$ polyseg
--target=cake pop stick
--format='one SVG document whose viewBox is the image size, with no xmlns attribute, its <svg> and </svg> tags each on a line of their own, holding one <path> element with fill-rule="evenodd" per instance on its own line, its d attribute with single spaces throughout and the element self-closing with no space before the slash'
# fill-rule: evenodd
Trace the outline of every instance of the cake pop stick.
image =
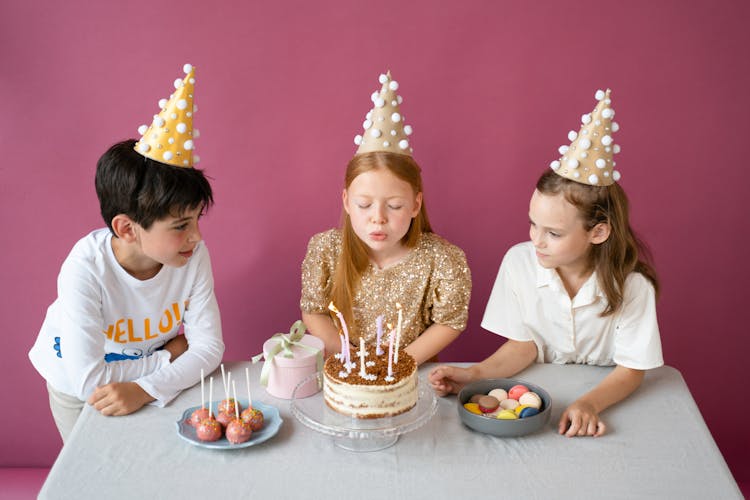
<svg viewBox="0 0 750 500">
<path fill-rule="evenodd" d="M 212 408 L 213 384 L 213 377 L 210 377 L 209 388 L 209 400 L 208 405 L 209 415 L 209 419 L 213 418 L 212 417 L 212 413 L 211 406 Z"/>
<path fill-rule="evenodd" d="M 221 369 L 222 377 L 222 381 L 225 393 L 226 395 L 227 391 L 227 383 L 224 366 L 223 363 L 220 365 Z"/>
<path fill-rule="evenodd" d="M 203 409 L 205 408 L 205 404 L 204 379 L 204 370 L 205 369 L 201 368 L 201 408 Z"/>
<path fill-rule="evenodd" d="M 246 376 L 247 391 L 248 397 L 248 408 L 252 408 L 253 407 L 252 402 L 250 386 L 250 380 L 249 369 L 247 366 L 245 370 Z"/>
<path fill-rule="evenodd" d="M 236 386 L 235 381 L 232 381 L 232 388 L 233 396 L 236 402 L 237 397 L 236 394 Z M 235 405 L 235 409 L 236 419 L 239 419 L 240 417 L 239 409 L 239 405 Z"/>
</svg>

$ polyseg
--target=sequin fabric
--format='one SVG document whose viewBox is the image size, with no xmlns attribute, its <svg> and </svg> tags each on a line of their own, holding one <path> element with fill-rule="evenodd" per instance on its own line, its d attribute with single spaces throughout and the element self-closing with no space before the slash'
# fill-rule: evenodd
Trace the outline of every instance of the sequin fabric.
<svg viewBox="0 0 750 500">
<path fill-rule="evenodd" d="M 471 275 L 464 253 L 461 249 L 433 233 L 424 233 L 415 247 L 399 262 L 381 271 L 372 263 L 362 276 L 362 282 L 356 293 L 353 310 L 358 332 L 364 332 L 365 341 L 369 344 L 376 340 L 376 319 L 381 313 L 385 316 L 383 338 L 388 337 L 387 322 L 396 328 L 397 314 L 396 303 L 400 303 L 403 309 L 402 346 L 410 344 L 430 325 L 437 323 L 462 331 L 466 328 L 471 287 Z M 327 314 L 330 301 L 333 275 L 337 259 L 341 251 L 341 232 L 337 228 L 314 235 L 309 241 L 307 253 L 302 265 L 302 289 L 300 307 L 303 312 Z M 359 335 L 352 333 L 350 340 L 357 346 Z"/>
</svg>

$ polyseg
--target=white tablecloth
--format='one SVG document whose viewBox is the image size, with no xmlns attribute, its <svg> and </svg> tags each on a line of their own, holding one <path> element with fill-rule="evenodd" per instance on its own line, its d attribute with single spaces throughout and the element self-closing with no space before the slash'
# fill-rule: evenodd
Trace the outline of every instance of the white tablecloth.
<svg viewBox="0 0 750 500">
<path fill-rule="evenodd" d="M 149 406 L 127 417 L 103 417 L 87 406 L 52 468 L 39 498 L 87 498 L 220 499 L 237 498 L 268 499 L 327 498 L 347 500 L 382 499 L 503 498 L 697 498 L 743 498 L 679 372 L 668 366 L 648 372 L 641 387 L 632 397 L 603 413 L 609 432 L 601 438 L 565 438 L 555 432 L 561 411 L 578 396 L 593 387 L 609 372 L 608 368 L 573 365 L 534 365 L 517 377 L 544 387 L 554 399 L 550 424 L 540 432 L 519 438 L 499 438 L 478 433 L 460 424 L 455 396 L 439 399 L 437 414 L 423 427 L 402 436 L 394 446 L 377 452 L 354 453 L 335 446 L 332 438 L 302 425 L 291 415 L 288 401 L 274 398 L 258 385 L 260 365 L 253 365 L 251 371 L 254 399 L 278 407 L 285 422 L 276 436 L 260 445 L 234 450 L 208 450 L 191 445 L 178 437 L 175 423 L 186 408 L 200 404 L 200 384 L 186 391 L 164 409 Z M 239 378 L 238 392 L 245 393 L 244 372 L 245 362 L 225 365 Z M 420 377 L 426 377 L 430 364 L 420 367 Z"/>
</svg>

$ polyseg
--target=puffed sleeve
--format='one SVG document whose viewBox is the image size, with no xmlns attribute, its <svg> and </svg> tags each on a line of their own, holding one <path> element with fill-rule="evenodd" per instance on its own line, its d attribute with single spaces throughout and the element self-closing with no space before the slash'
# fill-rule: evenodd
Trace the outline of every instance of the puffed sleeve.
<svg viewBox="0 0 750 500">
<path fill-rule="evenodd" d="M 333 273 L 335 268 L 336 260 L 341 248 L 341 239 L 339 230 L 332 229 L 328 231 L 314 235 L 309 241 L 306 255 L 302 263 L 301 276 L 301 290 L 300 309 L 306 313 L 327 313 L 327 306 L 330 301 Z"/>
<path fill-rule="evenodd" d="M 447 326 L 462 332 L 466 328 L 468 317 L 468 309 L 472 286 L 470 270 L 464 252 L 458 247 L 442 240 L 441 251 L 435 253 L 435 268 L 428 301 L 431 305 L 430 322 Z"/>
<path fill-rule="evenodd" d="M 615 323 L 616 332 L 614 362 L 625 367 L 642 370 L 655 368 L 663 365 L 663 360 L 659 329 L 657 324 L 655 290 L 651 283 L 640 273 L 632 272 L 626 279 L 624 290 L 624 300 Z"/>
</svg>

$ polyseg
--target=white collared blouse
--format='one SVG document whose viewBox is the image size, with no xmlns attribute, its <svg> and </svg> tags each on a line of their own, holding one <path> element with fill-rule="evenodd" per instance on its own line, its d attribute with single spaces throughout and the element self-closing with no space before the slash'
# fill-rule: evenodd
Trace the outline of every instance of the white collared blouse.
<svg viewBox="0 0 750 500">
<path fill-rule="evenodd" d="M 537 362 L 590 364 L 603 366 L 620 365 L 634 369 L 651 369 L 663 365 L 663 360 L 655 304 L 655 291 L 648 279 L 635 271 L 626 278 L 623 304 L 617 312 L 603 317 L 599 315 L 607 305 L 606 294 L 599 288 L 595 271 L 580 289 L 574 298 L 570 298 L 557 272 L 553 269 L 546 269 L 539 265 L 532 242 L 516 244 L 505 254 L 487 305 L 481 327 L 510 339 L 535 342 L 538 349 Z"/>
</svg>

